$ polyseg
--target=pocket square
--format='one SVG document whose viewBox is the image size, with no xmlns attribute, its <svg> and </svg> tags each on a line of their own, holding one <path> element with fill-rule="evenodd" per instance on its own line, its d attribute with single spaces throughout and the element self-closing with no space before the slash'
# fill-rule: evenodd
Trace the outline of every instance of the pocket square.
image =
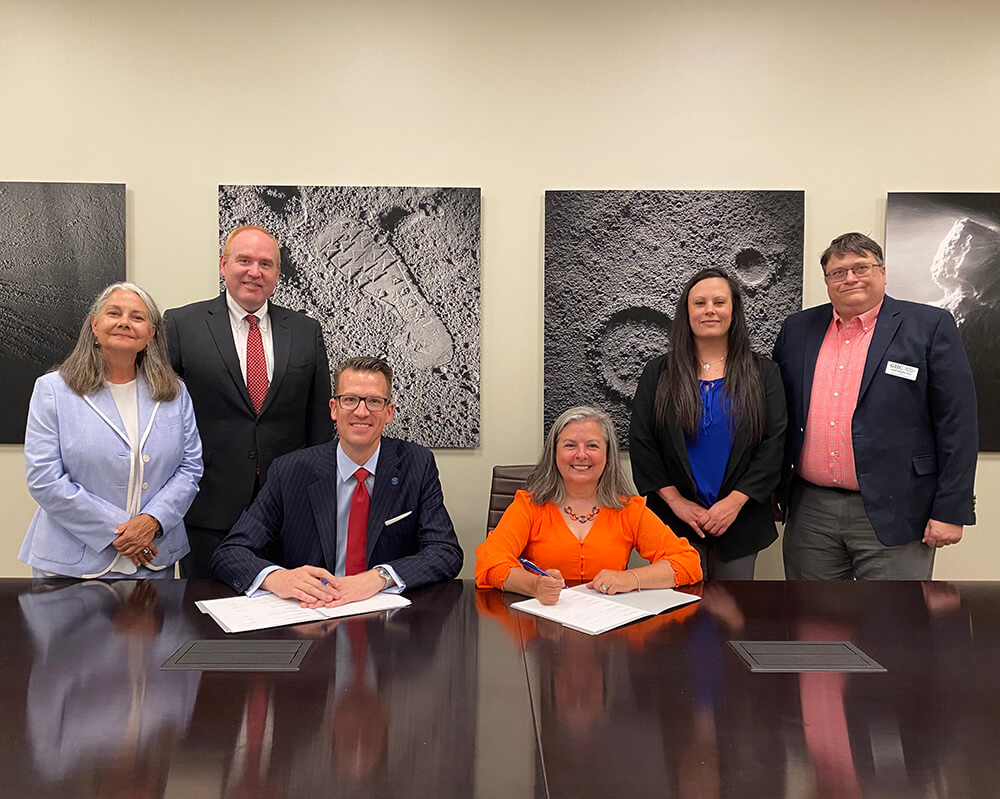
<svg viewBox="0 0 1000 799">
<path fill-rule="evenodd" d="M 411 515 L 413 510 L 411 510 L 389 519 L 385 521 L 385 526 L 388 526 L 397 522 Z"/>
</svg>

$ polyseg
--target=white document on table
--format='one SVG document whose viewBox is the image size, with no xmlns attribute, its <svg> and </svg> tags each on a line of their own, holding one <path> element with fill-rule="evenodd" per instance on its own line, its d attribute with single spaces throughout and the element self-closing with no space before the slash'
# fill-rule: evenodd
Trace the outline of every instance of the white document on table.
<svg viewBox="0 0 1000 799">
<path fill-rule="evenodd" d="M 596 635 L 637 620 L 653 616 L 668 609 L 698 601 L 701 597 L 669 589 L 654 589 L 608 596 L 581 585 L 574 588 L 563 590 L 556 605 L 544 605 L 534 598 L 513 603 L 512 607 L 537 616 L 559 622 L 569 628 L 592 635 Z"/>
<path fill-rule="evenodd" d="M 297 599 L 282 599 L 271 593 L 263 593 L 252 597 L 240 596 L 195 602 L 198 609 L 212 617 L 226 633 L 235 633 L 324 620 L 406 607 L 412 603 L 399 594 L 379 593 L 367 599 L 332 608 L 301 608 Z"/>
</svg>

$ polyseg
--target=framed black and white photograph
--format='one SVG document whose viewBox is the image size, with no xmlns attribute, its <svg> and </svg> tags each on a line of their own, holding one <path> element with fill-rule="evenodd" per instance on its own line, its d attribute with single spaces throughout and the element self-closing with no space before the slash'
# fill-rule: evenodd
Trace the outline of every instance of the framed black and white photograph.
<svg viewBox="0 0 1000 799">
<path fill-rule="evenodd" d="M 947 309 L 954 316 L 965 345 L 976 383 L 981 451 L 1000 451 L 1000 419 L 995 412 L 1000 400 L 1000 193 L 949 193 L 907 192 L 888 194 L 886 218 L 886 256 L 887 292 L 894 297 L 926 303 Z"/>
<path fill-rule="evenodd" d="M 95 297 L 110 283 L 125 280 L 126 262 L 125 223 L 125 184 L 23 182 L 0 182 L 0 319 L 0 398 L 5 412 L 0 415 L 0 444 L 23 444 L 28 406 L 35 380 L 65 359 L 75 344 L 87 312 Z"/>
<path fill-rule="evenodd" d="M 219 190 L 220 241 L 238 225 L 255 224 L 271 231 L 281 246 L 281 277 L 273 299 L 276 303 L 308 314 L 320 322 L 332 367 L 343 358 L 361 355 L 383 355 L 395 371 L 394 400 L 398 406 L 388 434 L 430 447 L 474 448 L 480 441 L 480 189 L 474 188 L 220 185 Z"/>
<path fill-rule="evenodd" d="M 644 364 L 667 349 L 675 305 L 688 278 L 706 267 L 724 267 L 740 284 L 754 349 L 769 356 L 784 317 L 802 308 L 804 197 L 803 191 L 677 190 L 583 190 L 545 192 L 545 429 L 564 409 L 581 404 L 595 405 L 610 413 L 622 442 L 626 442 L 631 401 Z"/>
</svg>

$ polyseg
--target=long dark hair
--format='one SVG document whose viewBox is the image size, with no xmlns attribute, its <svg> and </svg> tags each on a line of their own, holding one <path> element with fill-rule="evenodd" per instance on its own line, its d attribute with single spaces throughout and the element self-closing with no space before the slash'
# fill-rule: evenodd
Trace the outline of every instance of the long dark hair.
<svg viewBox="0 0 1000 799">
<path fill-rule="evenodd" d="M 700 365 L 689 320 L 688 299 L 692 288 L 701 281 L 712 278 L 723 278 L 729 285 L 732 298 L 732 317 L 728 335 L 728 347 L 725 363 L 724 391 L 731 403 L 734 435 L 742 432 L 753 445 L 762 439 L 765 423 L 765 413 L 762 386 L 755 355 L 752 351 L 739 286 L 726 272 L 718 268 L 707 268 L 696 273 L 685 286 L 677 305 L 671 330 L 671 346 L 657 384 L 654 407 L 656 425 L 662 429 L 666 424 L 671 408 L 687 437 L 694 437 L 702 415 L 702 402 L 700 388 Z"/>
</svg>

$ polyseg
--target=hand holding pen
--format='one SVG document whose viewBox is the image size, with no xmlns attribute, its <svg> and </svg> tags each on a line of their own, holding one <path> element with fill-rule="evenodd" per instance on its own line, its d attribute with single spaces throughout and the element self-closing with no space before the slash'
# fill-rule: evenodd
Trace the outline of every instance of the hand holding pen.
<svg viewBox="0 0 1000 799">
<path fill-rule="evenodd" d="M 528 559 L 520 558 L 519 563 L 528 571 L 538 575 L 535 592 L 535 596 L 542 604 L 549 605 L 556 604 L 562 590 L 566 587 L 565 582 L 559 570 L 555 569 L 544 571 Z"/>
</svg>

